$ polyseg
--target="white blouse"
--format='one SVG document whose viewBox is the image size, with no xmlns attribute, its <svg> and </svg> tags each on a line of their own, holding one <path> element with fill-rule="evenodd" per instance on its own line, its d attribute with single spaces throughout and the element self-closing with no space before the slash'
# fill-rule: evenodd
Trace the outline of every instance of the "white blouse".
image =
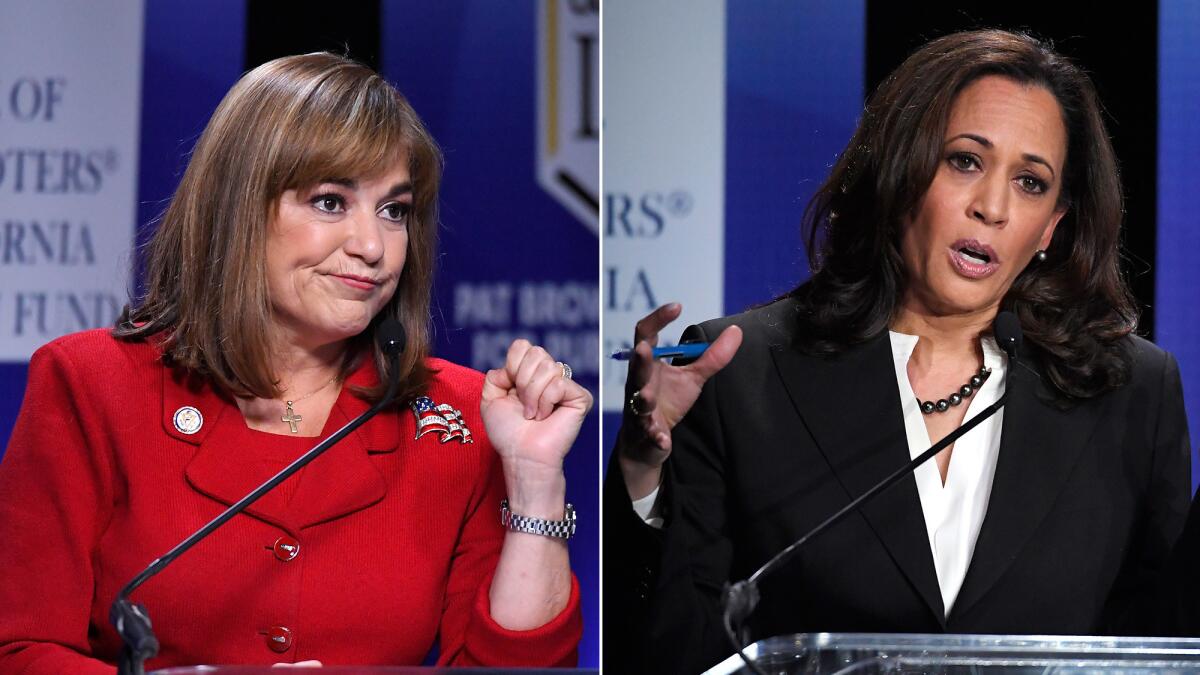
<svg viewBox="0 0 1200 675">
<path fill-rule="evenodd" d="M 964 580 L 987 509 L 997 462 L 1004 411 L 1001 409 L 955 442 L 944 486 L 935 461 L 925 462 L 914 473 L 945 611 L 948 616 Z M 916 396 L 908 378 L 907 366 L 919 337 L 890 331 L 896 377 L 899 390 L 910 457 L 914 458 L 932 446 Z M 1006 358 L 992 337 L 984 337 L 981 342 L 985 366 L 993 371 L 983 385 L 969 400 L 964 422 L 996 401 L 1004 390 Z"/>
<path fill-rule="evenodd" d="M 946 484 L 942 484 L 936 461 L 928 461 L 916 470 L 915 478 L 945 612 L 949 615 L 966 574 L 987 509 L 997 461 L 1004 413 L 1002 409 L 956 441 L 948 470 Z M 907 365 L 920 337 L 894 332 L 889 332 L 910 457 L 914 458 L 932 446 L 917 399 L 908 377 Z M 964 420 L 968 420 L 1003 395 L 1007 361 L 993 338 L 985 337 L 981 341 L 985 365 L 992 373 L 983 386 L 967 402 L 968 407 Z M 632 504 L 635 511 L 649 526 L 661 528 L 663 524 L 656 490 Z"/>
</svg>

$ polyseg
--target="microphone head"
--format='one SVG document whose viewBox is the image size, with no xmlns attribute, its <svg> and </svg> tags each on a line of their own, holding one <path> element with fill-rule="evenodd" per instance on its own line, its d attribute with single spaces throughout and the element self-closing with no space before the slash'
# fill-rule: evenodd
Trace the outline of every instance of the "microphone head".
<svg viewBox="0 0 1200 675">
<path fill-rule="evenodd" d="M 400 354 L 406 348 L 406 335 L 402 324 L 397 320 L 391 317 L 387 317 L 382 320 L 376 333 L 377 342 L 385 355 L 392 357 Z"/>
<path fill-rule="evenodd" d="M 1015 358 L 1016 352 L 1021 345 L 1023 333 L 1018 319 L 1012 311 L 1000 311 L 994 320 L 993 329 L 994 336 L 999 346 L 1007 353 L 1010 358 Z"/>
</svg>

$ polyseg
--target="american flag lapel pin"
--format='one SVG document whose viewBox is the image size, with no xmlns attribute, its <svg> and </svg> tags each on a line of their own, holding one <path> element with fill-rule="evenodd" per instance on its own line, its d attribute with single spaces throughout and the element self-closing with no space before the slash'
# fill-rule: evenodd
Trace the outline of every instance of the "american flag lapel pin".
<svg viewBox="0 0 1200 675">
<path fill-rule="evenodd" d="M 461 443 L 473 443 L 473 439 L 470 431 L 462 418 L 461 412 L 448 404 L 435 404 L 432 399 L 426 396 L 415 398 L 411 405 L 416 424 L 416 435 L 414 440 L 419 439 L 427 433 L 438 433 L 440 443 L 446 443 L 457 438 Z"/>
</svg>

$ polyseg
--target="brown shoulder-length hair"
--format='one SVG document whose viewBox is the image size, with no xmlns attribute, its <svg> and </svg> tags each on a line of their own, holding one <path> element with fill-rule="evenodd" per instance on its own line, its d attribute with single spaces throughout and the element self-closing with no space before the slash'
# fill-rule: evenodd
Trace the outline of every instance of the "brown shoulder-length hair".
<svg viewBox="0 0 1200 675">
<path fill-rule="evenodd" d="M 953 101 L 967 85 L 986 75 L 998 75 L 1048 90 L 1058 101 L 1069 139 L 1058 206 L 1067 209 L 1054 234 L 1044 262 L 1034 262 L 1016 278 L 1001 307 L 1017 314 L 1026 337 L 1060 399 L 1092 398 L 1127 381 L 1131 362 L 1122 339 L 1136 328 L 1138 313 L 1119 269 L 1119 230 L 1124 211 L 1118 169 L 1093 83 L 1079 67 L 1030 35 L 996 29 L 947 34 L 917 50 L 879 86 L 870 98 L 856 132 L 806 210 L 804 219 L 812 278 L 789 294 L 800 300 L 803 328 L 800 346 L 811 353 L 832 354 L 886 331 L 908 283 L 900 251 L 901 227 L 905 215 L 913 212 L 932 182 L 943 153 L 943 141 Z"/>
<path fill-rule="evenodd" d="M 397 90 L 368 67 L 330 53 L 315 53 L 272 60 L 245 74 L 225 96 L 195 146 L 183 178 L 148 245 L 145 294 L 122 312 L 113 333 L 124 339 L 160 338 L 166 362 L 202 377 L 230 395 L 272 398 L 279 396 L 278 375 L 271 370 L 272 309 L 265 272 L 267 228 L 280 197 L 288 189 L 305 189 L 332 178 L 371 178 L 385 173 L 407 159 L 413 187 L 413 210 L 408 225 L 408 255 L 394 296 L 364 332 L 352 339 L 340 372 L 343 379 L 371 353 L 381 382 L 386 382 L 388 366 L 374 338 L 383 317 L 396 317 L 404 327 L 408 341 L 400 360 L 401 403 L 420 393 L 428 383 L 429 313 L 437 223 L 437 196 L 442 164 L 440 151 L 411 106 Z M 369 400 L 379 399 L 383 385 L 357 392 Z"/>
</svg>

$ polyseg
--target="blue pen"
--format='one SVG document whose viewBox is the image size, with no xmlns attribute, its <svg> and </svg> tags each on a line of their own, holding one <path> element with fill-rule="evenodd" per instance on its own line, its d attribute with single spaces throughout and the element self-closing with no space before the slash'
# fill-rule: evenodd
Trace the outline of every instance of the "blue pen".
<svg viewBox="0 0 1200 675">
<path fill-rule="evenodd" d="M 654 359 L 667 358 L 698 358 L 708 348 L 710 343 L 689 343 L 673 346 L 653 348 L 652 354 Z M 634 353 L 632 349 L 614 351 L 610 356 L 611 360 L 628 361 Z"/>
</svg>

